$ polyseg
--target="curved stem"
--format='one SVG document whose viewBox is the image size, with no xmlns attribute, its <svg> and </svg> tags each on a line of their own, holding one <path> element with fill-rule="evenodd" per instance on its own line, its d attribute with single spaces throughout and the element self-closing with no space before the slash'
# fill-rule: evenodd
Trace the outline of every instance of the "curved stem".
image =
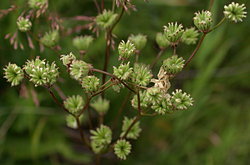
<svg viewBox="0 0 250 165">
<path fill-rule="evenodd" d="M 211 29 L 207 32 L 211 32 L 216 29 L 223 24 L 226 19 L 224 16 L 222 20 L 221 18 L 221 21 Z"/>
<path fill-rule="evenodd" d="M 207 33 L 203 33 L 203 34 L 197 45 L 195 49 L 189 58 L 186 62 L 184 66 L 184 68 L 190 63 L 192 59 L 198 51 L 200 49 L 201 45 L 204 40 L 205 36 L 206 38 Z"/>
<path fill-rule="evenodd" d="M 158 53 L 154 61 L 151 63 L 150 68 L 150 69 L 154 69 L 153 68 L 156 64 L 164 52 L 165 51 L 165 47 L 164 49 L 161 49 Z"/>
</svg>

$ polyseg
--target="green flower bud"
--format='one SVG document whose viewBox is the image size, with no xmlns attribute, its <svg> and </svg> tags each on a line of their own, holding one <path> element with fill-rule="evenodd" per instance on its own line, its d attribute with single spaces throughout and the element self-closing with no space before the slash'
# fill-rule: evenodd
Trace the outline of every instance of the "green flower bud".
<svg viewBox="0 0 250 165">
<path fill-rule="evenodd" d="M 22 80 L 23 80 L 24 76 L 23 70 L 18 66 L 15 64 L 11 64 L 9 63 L 4 69 L 5 73 L 4 71 L 4 78 L 6 78 L 9 83 L 10 81 L 11 85 L 11 86 L 15 86 L 19 85 Z"/>
<path fill-rule="evenodd" d="M 129 67 L 130 63 L 129 61 L 127 64 L 121 64 L 117 69 L 114 65 L 113 68 L 114 72 L 113 74 L 119 78 L 123 80 L 127 80 L 131 74 L 133 69 Z"/>
<path fill-rule="evenodd" d="M 44 86 L 49 86 L 53 85 L 56 81 L 59 75 L 59 72 L 57 67 L 55 63 L 54 62 L 50 65 L 49 63 L 44 60 L 40 60 L 39 58 L 34 59 L 36 60 L 27 61 L 25 66 L 24 67 L 25 72 L 27 73 L 29 77 L 31 82 L 35 84 L 35 86 L 41 86 L 46 85 Z"/>
<path fill-rule="evenodd" d="M 102 13 L 96 17 L 96 21 L 95 19 L 97 25 L 100 26 L 100 27 L 105 29 L 108 28 L 113 25 L 118 15 L 111 11 L 104 10 L 103 13 Z"/>
<path fill-rule="evenodd" d="M 209 30 L 211 26 L 213 21 L 212 20 L 212 15 L 210 11 L 202 11 L 200 12 L 201 11 L 195 13 L 195 17 L 193 18 L 194 22 L 194 24 L 200 31 L 205 32 L 209 31 Z"/>
<path fill-rule="evenodd" d="M 188 108 L 188 107 L 193 105 L 193 100 L 190 95 L 184 92 L 183 93 L 181 89 L 176 89 L 176 91 L 174 92 L 172 92 L 171 102 L 175 109 L 178 110 L 184 110 Z"/>
<path fill-rule="evenodd" d="M 29 7 L 35 9 L 39 9 L 43 6 L 44 6 L 49 2 L 46 0 L 29 0 L 28 3 Z"/>
<path fill-rule="evenodd" d="M 136 50 L 142 50 L 145 46 L 147 42 L 147 36 L 141 34 L 135 35 L 132 34 L 128 39 L 129 40 L 135 45 Z"/>
<path fill-rule="evenodd" d="M 159 101 L 154 103 L 151 107 L 155 112 L 161 115 L 163 115 L 167 113 L 172 113 L 173 111 L 171 106 L 170 95 L 167 95 Z"/>
<path fill-rule="evenodd" d="M 163 33 L 157 33 L 156 36 L 156 42 L 161 49 L 168 47 L 170 44 L 170 43 L 167 39 Z"/>
<path fill-rule="evenodd" d="M 163 96 L 161 89 L 156 87 L 150 87 L 152 88 L 148 88 L 146 94 L 146 99 L 150 102 L 154 104 L 155 103 L 160 102 Z"/>
<path fill-rule="evenodd" d="M 121 88 L 125 87 L 121 84 L 115 84 L 117 85 L 113 85 L 112 88 L 115 92 L 119 93 L 121 89 Z"/>
<path fill-rule="evenodd" d="M 73 40 L 73 45 L 79 50 L 84 50 L 86 51 L 93 42 L 94 38 L 91 36 L 89 36 L 85 35 L 87 36 L 83 36 L 75 37 Z"/>
<path fill-rule="evenodd" d="M 121 160 L 125 160 L 128 155 L 129 155 L 131 151 L 131 147 L 132 148 L 130 143 L 127 141 L 123 139 L 119 140 L 118 140 L 114 146 L 114 152 L 118 158 L 123 159 Z"/>
<path fill-rule="evenodd" d="M 173 55 L 172 57 L 168 58 L 167 59 L 163 61 L 163 66 L 162 64 L 163 69 L 168 73 L 166 74 L 175 74 L 179 72 L 183 69 L 184 65 L 184 61 L 185 62 L 183 58 L 181 57 L 176 56 L 178 55 Z"/>
<path fill-rule="evenodd" d="M 133 71 L 131 75 L 131 78 L 132 82 L 138 85 L 143 86 L 147 86 L 149 84 L 152 77 L 153 76 L 150 69 L 149 68 L 149 67 L 143 64 L 137 64 L 137 62 L 134 66 Z"/>
<path fill-rule="evenodd" d="M 130 130 L 127 135 L 126 138 L 131 139 L 136 139 L 138 138 L 141 131 L 140 124 L 140 123 L 141 122 L 137 121 Z M 128 119 L 130 118 L 125 117 L 123 121 L 122 129 L 122 133 L 121 133 L 120 137 L 123 137 L 128 129 L 129 129 L 130 125 L 131 125 L 135 118 Z"/>
<path fill-rule="evenodd" d="M 198 39 L 199 34 L 197 30 L 194 29 L 196 28 L 188 28 L 190 29 L 186 29 L 183 34 L 181 40 L 183 43 L 188 44 L 186 45 L 196 44 L 196 43 Z"/>
<path fill-rule="evenodd" d="M 107 146 L 111 143 L 112 137 L 112 132 L 110 128 L 104 125 L 101 125 L 100 127 L 95 130 L 91 130 L 90 132 L 91 134 L 90 138 L 91 140 L 91 144 L 92 150 L 96 153 L 100 153 L 107 148 Z"/>
<path fill-rule="evenodd" d="M 81 84 L 83 88 L 84 88 L 86 92 L 90 92 L 91 93 L 97 91 L 99 87 L 100 83 L 100 81 L 97 77 L 93 76 L 87 76 L 83 78 Z"/>
<path fill-rule="evenodd" d="M 48 47 L 52 47 L 56 46 L 57 42 L 58 44 L 59 38 L 59 32 L 56 30 L 48 32 L 40 39 L 42 40 L 40 40 L 43 45 Z"/>
<path fill-rule="evenodd" d="M 167 39 L 172 45 L 176 45 L 179 41 L 180 40 L 182 35 L 184 31 L 182 24 L 178 24 L 176 21 L 176 23 L 170 22 L 172 23 L 168 23 L 168 26 L 164 26 L 164 34 Z"/>
<path fill-rule="evenodd" d="M 88 74 L 91 67 L 91 65 L 81 60 L 74 60 L 70 66 L 69 70 L 70 72 L 71 77 L 75 79 L 76 80 L 81 81 L 83 77 L 87 76 L 87 74 Z"/>
<path fill-rule="evenodd" d="M 71 113 L 75 115 L 78 115 L 83 108 L 85 103 L 84 104 L 84 99 L 79 95 L 74 95 L 72 96 L 67 98 L 63 103 L 64 103 L 64 107 Z"/>
<path fill-rule="evenodd" d="M 99 114 L 106 114 L 106 113 L 108 110 L 110 105 L 110 101 L 102 98 L 103 97 L 98 97 L 97 99 L 90 104 L 90 106 L 96 110 Z"/>
<path fill-rule="evenodd" d="M 129 58 L 134 54 L 136 49 L 133 43 L 129 40 L 125 43 L 123 40 L 119 43 L 118 49 L 119 55 L 119 60 L 125 60 Z"/>
<path fill-rule="evenodd" d="M 246 17 L 247 12 L 244 10 L 246 9 L 245 4 L 241 4 L 241 5 L 237 3 L 233 2 L 231 4 L 227 5 L 224 6 L 224 14 L 226 18 L 227 19 L 235 23 L 240 22 L 244 21 L 242 19 Z"/>
<path fill-rule="evenodd" d="M 146 108 L 148 107 L 148 100 L 146 95 L 146 91 L 140 91 L 140 106 Z M 131 101 L 132 106 L 136 109 L 138 108 L 138 99 L 137 95 L 134 95 L 133 99 Z"/>
<path fill-rule="evenodd" d="M 22 32 L 26 32 L 30 30 L 32 26 L 32 24 L 30 20 L 26 18 L 22 17 L 19 17 L 17 21 L 17 25 L 19 30 Z"/>
<path fill-rule="evenodd" d="M 76 59 L 75 55 L 71 52 L 67 55 L 61 55 L 60 61 L 61 59 L 63 63 L 63 65 L 64 65 L 68 67 L 72 62 L 76 60 Z"/>
</svg>

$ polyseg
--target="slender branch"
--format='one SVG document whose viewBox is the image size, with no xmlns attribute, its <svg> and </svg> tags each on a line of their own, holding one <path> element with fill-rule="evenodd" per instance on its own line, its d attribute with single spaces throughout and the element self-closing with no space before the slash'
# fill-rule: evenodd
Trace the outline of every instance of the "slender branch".
<svg viewBox="0 0 250 165">
<path fill-rule="evenodd" d="M 132 128 L 135 124 L 136 124 L 137 120 L 138 122 L 141 117 L 142 116 L 138 114 L 135 118 L 131 124 L 128 128 L 126 132 L 125 133 L 121 138 L 122 139 L 126 138 L 127 135 Z"/>
<path fill-rule="evenodd" d="M 125 83 L 120 79 L 114 75 L 108 72 L 93 68 L 92 67 L 91 71 L 97 72 L 107 75 L 116 79 L 121 83 L 127 88 L 131 91 L 135 93 L 137 93 Z"/>
<path fill-rule="evenodd" d="M 203 33 L 203 34 L 197 45 L 195 49 L 189 58 L 186 62 L 184 66 L 184 68 L 189 64 L 192 59 L 193 58 L 200 48 L 202 43 L 203 42 L 205 37 L 206 37 L 207 33 Z"/>
<path fill-rule="evenodd" d="M 82 131 L 79 117 L 76 116 L 75 118 L 77 122 L 78 129 L 80 133 L 81 139 L 84 144 L 85 145 L 89 147 L 90 149 L 90 144 L 89 143 L 84 135 L 83 130 Z"/>
<path fill-rule="evenodd" d="M 207 32 L 211 32 L 216 29 L 223 24 L 226 19 L 227 18 L 223 17 L 220 22 Z"/>
<path fill-rule="evenodd" d="M 101 12 L 100 7 L 97 1 L 95 0 L 93 0 L 99 14 Z"/>
<path fill-rule="evenodd" d="M 92 122 L 91 118 L 92 120 L 91 112 L 89 108 L 87 108 L 88 114 L 89 119 L 88 122 L 90 129 L 93 129 L 93 126 Z"/>
<path fill-rule="evenodd" d="M 110 28 L 111 29 L 107 29 L 106 34 L 106 45 L 105 56 L 105 60 L 104 64 L 103 71 L 107 71 L 110 57 L 110 53 L 112 38 L 112 34 L 113 30 L 117 24 L 118 24 L 122 17 L 124 13 L 125 9 L 123 7 L 122 10 L 119 15 L 115 22 L 114 23 Z M 103 85 L 105 82 L 106 76 L 107 75 L 103 74 L 102 81 Z M 104 97 L 104 92 L 103 95 Z"/>
<path fill-rule="evenodd" d="M 64 99 L 65 101 L 66 97 L 64 93 L 61 88 L 57 85 L 53 85 L 53 87 L 63 101 Z"/>
<path fill-rule="evenodd" d="M 163 53 L 164 53 L 165 49 L 161 49 L 158 53 L 156 57 L 152 63 L 151 62 L 150 69 L 153 69 L 156 64 L 159 60 Z"/>
<path fill-rule="evenodd" d="M 210 0 L 209 5 L 208 11 L 209 10 L 210 11 L 211 10 L 214 3 L 214 0 Z"/>
<path fill-rule="evenodd" d="M 74 116 L 74 114 L 73 114 L 66 109 L 63 105 L 61 102 L 60 104 L 60 102 L 56 97 L 52 90 L 51 89 L 46 87 L 48 89 L 49 93 L 53 99 L 55 103 L 59 106 L 66 112 Z"/>
<path fill-rule="evenodd" d="M 101 8 L 103 12 L 104 9 L 104 0 L 101 0 Z"/>
<path fill-rule="evenodd" d="M 116 116 L 112 125 L 112 129 L 115 129 L 117 126 L 118 121 L 121 115 L 125 108 L 125 107 L 127 104 L 131 95 L 131 94 L 130 90 L 126 97 L 123 101 L 120 108 L 119 107 L 118 114 Z"/>
</svg>

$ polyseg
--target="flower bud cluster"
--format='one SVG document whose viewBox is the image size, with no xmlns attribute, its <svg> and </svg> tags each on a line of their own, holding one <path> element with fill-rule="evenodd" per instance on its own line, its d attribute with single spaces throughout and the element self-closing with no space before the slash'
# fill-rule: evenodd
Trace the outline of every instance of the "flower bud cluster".
<svg viewBox="0 0 250 165">
<path fill-rule="evenodd" d="M 132 67 L 131 69 L 129 65 L 131 64 L 130 63 L 129 61 L 127 64 L 122 64 L 118 67 L 115 67 L 114 65 L 113 70 L 113 74 L 122 80 L 127 80 L 133 71 Z"/>
<path fill-rule="evenodd" d="M 191 45 L 196 44 L 196 43 L 198 39 L 199 34 L 197 30 L 194 29 L 196 28 L 189 28 L 185 30 L 181 38 L 181 41 L 186 44 L 189 45 Z"/>
<path fill-rule="evenodd" d="M 182 57 L 178 57 L 177 55 L 174 55 L 170 57 L 163 61 L 163 65 L 162 66 L 164 70 L 165 70 L 167 74 L 175 74 L 179 72 L 183 69 L 185 61 L 184 60 Z"/>
<path fill-rule="evenodd" d="M 169 46 L 170 44 L 170 43 L 166 37 L 163 33 L 157 33 L 156 36 L 156 42 L 161 49 L 163 49 Z"/>
<path fill-rule="evenodd" d="M 101 14 L 97 16 L 95 20 L 97 25 L 104 29 L 106 29 L 112 26 L 117 18 L 118 15 L 111 11 L 105 10 L 101 13 Z"/>
<path fill-rule="evenodd" d="M 78 115 L 83 108 L 84 106 L 84 99 L 79 95 L 74 95 L 72 96 L 67 98 L 63 103 L 64 103 L 64 107 L 71 113 L 75 115 Z"/>
<path fill-rule="evenodd" d="M 10 81 L 11 85 L 11 86 L 15 86 L 19 85 L 22 80 L 23 80 L 24 76 L 23 70 L 18 66 L 15 64 L 11 64 L 9 63 L 4 69 L 4 78 L 6 78 L 9 83 Z"/>
<path fill-rule="evenodd" d="M 30 30 L 32 26 L 32 24 L 30 20 L 26 18 L 22 17 L 19 17 L 17 21 L 17 25 L 19 30 L 22 32 L 26 32 Z"/>
<path fill-rule="evenodd" d="M 93 40 L 94 40 L 92 36 L 87 36 L 87 35 L 85 36 L 79 36 L 74 38 L 73 40 L 73 44 L 78 50 L 82 50 L 86 51 L 93 42 Z"/>
<path fill-rule="evenodd" d="M 139 51 L 143 49 L 145 46 L 147 42 L 147 36 L 141 34 L 135 35 L 133 35 L 133 34 L 129 36 L 128 40 L 132 42 L 135 46 L 136 50 L 140 50 Z"/>
<path fill-rule="evenodd" d="M 178 24 L 176 21 L 175 23 L 171 22 L 170 24 L 169 22 L 167 26 L 164 26 L 164 34 L 168 41 L 169 41 L 171 45 L 175 45 L 180 41 L 181 37 L 183 34 L 184 30 L 182 24 Z"/>
<path fill-rule="evenodd" d="M 244 21 L 243 20 L 244 17 L 245 19 L 247 12 L 245 11 L 246 9 L 245 4 L 241 4 L 241 5 L 238 3 L 232 2 L 231 4 L 227 5 L 224 6 L 224 12 L 225 18 L 235 23 L 240 22 Z"/>
<path fill-rule="evenodd" d="M 34 60 L 28 60 L 24 66 L 25 73 L 27 74 L 30 79 L 30 81 L 34 83 L 36 87 L 37 86 L 49 86 L 53 85 L 56 81 L 59 75 L 59 72 L 57 67 L 55 63 L 50 64 L 44 60 L 39 60 L 41 59 L 37 58 Z"/>
<path fill-rule="evenodd" d="M 59 40 L 59 32 L 58 30 L 54 30 L 46 33 L 45 34 L 40 40 L 40 41 L 43 45 L 48 47 L 52 47 L 56 46 Z"/>
<path fill-rule="evenodd" d="M 129 40 L 126 42 L 122 40 L 119 44 L 118 49 L 119 56 L 119 60 L 126 60 L 132 56 L 135 52 L 136 48 L 134 44 Z"/>
<path fill-rule="evenodd" d="M 132 146 L 131 145 L 129 142 L 123 139 L 119 140 L 118 140 L 114 146 L 114 152 L 118 158 L 119 158 L 123 160 L 125 160 L 130 153 L 131 151 Z"/>
<path fill-rule="evenodd" d="M 209 31 L 213 21 L 212 18 L 212 14 L 211 12 L 206 10 L 207 11 L 203 11 L 199 12 L 201 11 L 196 12 L 194 18 L 193 17 L 194 24 L 198 29 L 199 30 L 202 32 L 206 32 Z"/>
<path fill-rule="evenodd" d="M 84 88 L 86 92 L 91 93 L 95 92 L 99 89 L 100 81 L 96 76 L 86 76 L 82 79 L 81 84 L 83 88 Z"/>
<path fill-rule="evenodd" d="M 91 146 L 93 151 L 97 154 L 98 154 L 106 150 L 108 146 L 111 142 L 112 138 L 112 133 L 111 129 L 108 126 L 102 125 L 100 127 L 95 130 L 92 130 L 90 131 L 91 135 L 90 140 L 91 138 Z"/>
<path fill-rule="evenodd" d="M 101 97 L 99 97 L 91 103 L 90 106 L 94 109 L 100 114 L 106 114 L 109 109 L 110 105 L 110 101 Z"/>
</svg>

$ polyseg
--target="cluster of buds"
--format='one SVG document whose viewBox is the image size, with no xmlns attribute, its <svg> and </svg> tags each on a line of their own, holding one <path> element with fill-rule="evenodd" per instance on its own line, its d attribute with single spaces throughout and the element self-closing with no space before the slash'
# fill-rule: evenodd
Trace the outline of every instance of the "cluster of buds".
<svg viewBox="0 0 250 165">
<path fill-rule="evenodd" d="M 134 44 L 129 40 L 126 42 L 122 40 L 119 44 L 118 49 L 119 56 L 119 60 L 126 60 L 132 56 L 134 53 L 135 55 L 135 52 L 136 48 Z"/>
<path fill-rule="evenodd" d="M 94 40 L 92 36 L 85 35 L 87 36 L 83 36 L 75 37 L 73 40 L 73 45 L 80 51 L 87 51 L 89 47 L 93 42 L 93 40 Z"/>
<path fill-rule="evenodd" d="M 94 109 L 101 115 L 106 114 L 109 109 L 110 105 L 110 101 L 101 97 L 98 97 L 96 100 L 92 101 L 93 102 L 89 105 Z"/>
<path fill-rule="evenodd" d="M 246 9 L 245 4 L 241 4 L 241 5 L 237 3 L 233 2 L 231 4 L 227 5 L 224 6 L 224 12 L 225 18 L 231 21 L 236 23 L 238 22 L 242 22 L 243 20 L 244 17 L 245 19 L 247 12 L 245 11 Z"/>
<path fill-rule="evenodd" d="M 78 115 L 83 108 L 84 106 L 84 99 L 79 95 L 74 95 L 72 96 L 67 98 L 64 102 L 64 106 L 71 114 Z"/>
<path fill-rule="evenodd" d="M 177 22 L 175 23 L 171 22 L 170 24 L 169 22 L 167 26 L 164 26 L 164 34 L 166 38 L 170 43 L 172 45 L 177 45 L 181 38 L 184 31 L 182 24 L 178 24 Z"/>
<path fill-rule="evenodd" d="M 34 86 L 48 86 L 48 87 L 54 84 L 56 81 L 59 75 L 59 72 L 57 67 L 55 63 L 50 64 L 44 60 L 39 60 L 41 59 L 37 58 L 34 60 L 28 60 L 23 68 L 25 72 L 28 76 L 31 82 L 32 82 L 36 85 Z"/>
<path fill-rule="evenodd" d="M 147 42 L 147 36 L 140 34 L 136 35 L 130 35 L 128 39 L 130 41 L 135 45 L 136 50 L 140 51 L 141 50 L 144 48 Z"/>
<path fill-rule="evenodd" d="M 11 64 L 9 63 L 4 69 L 5 72 L 4 73 L 5 76 L 3 77 L 7 79 L 7 81 L 11 83 L 11 86 L 15 86 L 19 85 L 21 81 L 22 81 L 24 77 L 24 73 L 22 69 L 20 68 L 22 67 L 20 67 L 15 64 Z"/>
<path fill-rule="evenodd" d="M 193 18 L 194 24 L 198 29 L 199 30 L 204 33 L 208 32 L 209 31 L 213 21 L 212 18 L 212 14 L 211 12 L 206 10 L 206 11 L 197 12 L 195 13 L 195 17 Z"/>
<path fill-rule="evenodd" d="M 17 21 L 17 25 L 19 30 L 22 32 L 26 32 L 30 30 L 32 26 L 32 25 L 31 21 L 27 18 L 21 17 L 19 17 Z"/>
<path fill-rule="evenodd" d="M 95 130 L 92 130 L 90 131 L 91 135 L 90 140 L 91 138 L 91 145 L 93 152 L 95 152 L 97 154 L 104 152 L 108 147 L 108 146 L 111 142 L 112 138 L 112 133 L 111 129 L 108 126 L 102 125 L 100 127 Z"/>
<path fill-rule="evenodd" d="M 130 154 L 132 147 L 130 143 L 128 143 L 130 142 L 123 139 L 119 140 L 118 140 L 114 146 L 114 152 L 118 158 L 123 159 L 121 160 L 125 160 L 128 155 Z"/>
<path fill-rule="evenodd" d="M 58 30 L 54 30 L 46 33 L 45 34 L 40 40 L 40 41 L 43 45 L 48 47 L 52 47 L 56 46 L 59 40 L 59 32 Z"/>
<path fill-rule="evenodd" d="M 106 29 L 112 26 L 117 18 L 118 15 L 111 11 L 105 10 L 101 13 L 101 14 L 97 16 L 95 20 L 97 25 L 100 27 L 104 29 Z"/>
</svg>

